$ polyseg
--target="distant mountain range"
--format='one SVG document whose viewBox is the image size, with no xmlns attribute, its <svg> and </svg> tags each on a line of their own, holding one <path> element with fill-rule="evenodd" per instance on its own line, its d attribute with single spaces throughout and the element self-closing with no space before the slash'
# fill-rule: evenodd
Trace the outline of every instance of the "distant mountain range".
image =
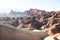
<svg viewBox="0 0 60 40">
<path fill-rule="evenodd" d="M 42 10 L 35 9 L 31 9 L 23 12 L 17 12 L 13 10 L 12 10 L 8 13 L 0 13 L 0 17 L 8 17 L 6 16 L 13 17 L 25 17 L 37 15 L 46 15 L 47 13 L 51 13 L 60 12 L 60 11 L 53 11 L 49 12 Z"/>
<path fill-rule="evenodd" d="M 10 15 L 14 16 L 15 17 L 23 17 L 32 16 L 33 14 L 31 10 L 30 10 L 23 12 L 17 12 L 13 10 L 11 10 L 9 14 Z"/>
<path fill-rule="evenodd" d="M 9 14 L 15 17 L 16 16 L 20 16 L 18 15 L 22 16 L 23 14 L 23 12 L 17 12 L 13 10 L 11 10 Z"/>
</svg>

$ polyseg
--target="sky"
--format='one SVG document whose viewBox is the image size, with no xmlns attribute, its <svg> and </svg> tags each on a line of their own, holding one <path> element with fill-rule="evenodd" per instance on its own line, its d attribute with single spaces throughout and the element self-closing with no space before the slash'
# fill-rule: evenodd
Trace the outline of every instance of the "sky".
<svg viewBox="0 0 60 40">
<path fill-rule="evenodd" d="M 0 12 L 9 12 L 11 9 L 17 11 L 23 11 L 31 9 L 36 9 L 49 11 L 51 11 L 55 10 L 53 11 L 60 10 L 60 0 L 0 0 Z"/>
</svg>

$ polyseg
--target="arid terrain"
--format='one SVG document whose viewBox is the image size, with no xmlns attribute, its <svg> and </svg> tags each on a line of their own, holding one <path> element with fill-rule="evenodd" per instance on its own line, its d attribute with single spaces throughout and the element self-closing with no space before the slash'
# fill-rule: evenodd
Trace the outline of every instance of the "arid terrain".
<svg viewBox="0 0 60 40">
<path fill-rule="evenodd" d="M 8 16 L 0 17 L 0 40 L 60 40 L 60 11 L 52 11 L 48 12 L 43 10 L 33 9 L 29 9 L 31 10 L 27 10 L 24 12 L 16 12 L 12 10 L 11 11 L 8 15 L 10 16 Z"/>
</svg>

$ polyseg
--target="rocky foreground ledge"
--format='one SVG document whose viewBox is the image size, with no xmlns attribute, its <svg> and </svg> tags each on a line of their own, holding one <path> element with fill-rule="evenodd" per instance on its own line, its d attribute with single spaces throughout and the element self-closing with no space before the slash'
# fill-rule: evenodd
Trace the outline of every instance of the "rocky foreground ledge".
<svg viewBox="0 0 60 40">
<path fill-rule="evenodd" d="M 35 34 L 32 30 L 26 29 L 25 31 L 21 29 L 17 29 L 15 28 L 2 25 L 0 25 L 0 40 L 40 40 L 44 39 L 47 35 L 47 33 L 41 32 L 35 32 Z M 30 31 L 27 31 L 28 30 Z"/>
<path fill-rule="evenodd" d="M 49 30 L 50 33 L 51 34 L 53 35 L 50 35 L 49 36 L 48 32 L 45 32 L 48 30 L 39 30 L 35 29 L 33 30 L 26 28 L 22 28 L 18 29 L 10 26 L 0 25 L 0 40 L 60 40 L 60 33 L 53 34 L 52 33 L 54 32 L 50 31 L 50 29 L 52 29 L 51 27 Z M 54 29 L 54 26 L 53 27 Z M 56 32 L 56 31 L 55 30 L 55 32 Z M 58 32 L 58 31 L 57 30 L 57 32 Z"/>
</svg>

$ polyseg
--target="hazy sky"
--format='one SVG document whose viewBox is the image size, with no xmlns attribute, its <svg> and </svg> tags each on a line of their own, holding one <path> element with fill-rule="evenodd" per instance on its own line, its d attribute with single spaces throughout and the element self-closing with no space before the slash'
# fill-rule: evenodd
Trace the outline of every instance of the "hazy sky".
<svg viewBox="0 0 60 40">
<path fill-rule="evenodd" d="M 44 10 L 49 11 L 56 10 L 60 10 L 60 0 L 0 0 L 0 12 L 9 12 L 11 8 L 12 9 L 17 11 L 21 11 L 28 10 L 31 8 L 35 9 L 35 8 Z"/>
</svg>

